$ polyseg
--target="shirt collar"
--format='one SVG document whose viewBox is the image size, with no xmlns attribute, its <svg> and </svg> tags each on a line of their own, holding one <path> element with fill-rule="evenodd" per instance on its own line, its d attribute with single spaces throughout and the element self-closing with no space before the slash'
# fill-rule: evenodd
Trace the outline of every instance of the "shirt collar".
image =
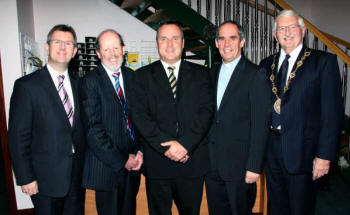
<svg viewBox="0 0 350 215">
<path fill-rule="evenodd" d="M 107 73 L 110 78 L 114 73 L 117 73 L 113 71 L 108 68 L 101 62 L 101 64 Z M 121 66 L 117 72 L 120 72 L 121 75 Z"/>
<path fill-rule="evenodd" d="M 289 54 L 292 59 L 296 59 L 298 56 L 303 46 L 302 43 L 300 44 L 291 52 Z M 286 53 L 282 48 L 281 50 L 281 54 L 280 59 L 284 59 L 286 55 Z"/>
<path fill-rule="evenodd" d="M 181 62 L 181 59 L 172 65 L 169 64 L 161 60 L 161 62 L 166 72 L 167 71 L 169 70 L 166 68 L 171 67 L 175 67 L 175 70 L 178 70 Z"/>
<path fill-rule="evenodd" d="M 222 61 L 222 65 L 223 65 L 227 68 L 234 69 L 238 63 L 241 58 L 241 55 L 232 61 L 226 64 L 225 65 L 224 61 Z"/>
<path fill-rule="evenodd" d="M 53 80 L 57 80 L 57 77 L 61 75 L 64 75 L 65 77 L 65 81 L 67 77 L 69 80 L 68 72 L 68 68 L 65 70 L 63 74 L 62 74 L 58 72 L 52 67 L 51 67 L 49 63 L 46 65 L 49 72 Z"/>
</svg>

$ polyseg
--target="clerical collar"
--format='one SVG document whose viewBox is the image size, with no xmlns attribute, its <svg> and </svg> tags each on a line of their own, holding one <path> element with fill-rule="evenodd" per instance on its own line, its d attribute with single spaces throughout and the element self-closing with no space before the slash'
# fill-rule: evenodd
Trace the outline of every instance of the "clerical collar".
<svg viewBox="0 0 350 215">
<path fill-rule="evenodd" d="M 241 55 L 232 61 L 226 64 L 226 63 L 223 62 L 225 61 L 222 61 L 222 65 L 223 65 L 228 68 L 234 69 L 238 63 L 241 58 L 242 55 Z"/>
</svg>

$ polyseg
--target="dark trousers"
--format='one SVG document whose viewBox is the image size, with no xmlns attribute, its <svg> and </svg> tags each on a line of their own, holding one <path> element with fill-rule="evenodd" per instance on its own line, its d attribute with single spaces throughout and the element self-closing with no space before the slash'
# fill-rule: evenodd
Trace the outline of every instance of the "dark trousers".
<svg viewBox="0 0 350 215">
<path fill-rule="evenodd" d="M 173 199 L 179 211 L 179 215 L 199 215 L 200 211 L 200 206 L 202 198 L 203 189 L 204 181 L 204 177 L 192 178 L 163 179 L 150 179 L 146 177 L 146 188 L 148 204 L 149 212 L 150 215 L 171 215 L 172 201 Z"/>
<path fill-rule="evenodd" d="M 40 192 L 40 184 L 38 184 L 39 192 L 31 197 L 34 206 L 35 214 L 38 215 L 84 215 L 85 189 L 81 185 L 81 173 L 80 175 L 81 170 L 77 166 L 77 159 L 73 155 L 72 179 L 69 191 L 67 195 L 63 197 L 59 197 L 59 198 L 42 195 Z"/>
<path fill-rule="evenodd" d="M 316 189 L 315 183 L 312 179 L 312 173 L 298 174 L 289 174 L 283 164 L 282 151 L 280 136 L 271 133 L 269 143 L 267 155 L 266 173 L 268 198 L 268 215 L 310 215 L 314 214 L 315 205 Z"/>
<path fill-rule="evenodd" d="M 116 188 L 110 191 L 95 191 L 96 205 L 97 211 L 99 215 L 136 215 L 136 198 L 139 188 L 140 180 L 140 176 L 139 172 L 130 171 L 130 172 L 125 171 L 125 175 L 120 177 L 124 177 Z"/>
<path fill-rule="evenodd" d="M 205 180 L 207 197 L 209 213 L 211 215 L 251 215 L 253 207 L 255 202 L 256 194 L 256 183 L 250 184 L 246 184 L 244 180 L 240 181 L 224 181 L 219 175 L 217 171 L 210 171 L 206 176 Z"/>
</svg>

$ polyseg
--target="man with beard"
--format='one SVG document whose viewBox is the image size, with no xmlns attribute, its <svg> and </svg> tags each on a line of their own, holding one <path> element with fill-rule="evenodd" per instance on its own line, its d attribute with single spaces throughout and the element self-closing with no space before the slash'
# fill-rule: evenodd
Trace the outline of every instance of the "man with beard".
<svg viewBox="0 0 350 215">
<path fill-rule="evenodd" d="M 270 139 L 267 151 L 267 164 L 266 169 L 269 215 L 310 215 L 314 214 L 316 192 L 315 187 L 315 181 L 328 173 L 331 161 L 335 160 L 343 114 L 340 75 L 337 60 L 335 55 L 321 51 L 310 49 L 302 44 L 306 29 L 302 18 L 295 12 L 291 10 L 283 10 L 276 18 L 273 33 L 281 48 L 279 52 L 267 58 L 260 63 L 269 73 L 271 85 L 272 111 Z"/>
<path fill-rule="evenodd" d="M 130 111 L 128 107 L 129 94 L 134 72 L 122 65 L 125 49 L 122 37 L 115 30 L 107 29 L 99 34 L 96 43 L 96 48 L 98 57 L 102 62 L 94 71 L 90 72 L 83 78 L 82 83 L 81 97 L 83 121 L 85 128 L 87 140 L 87 147 L 84 170 L 83 171 L 83 187 L 96 191 L 96 202 L 97 210 L 99 215 L 131 215 L 136 213 L 136 195 L 138 191 L 139 183 L 139 176 L 136 171 L 140 170 L 143 160 L 142 152 L 138 151 L 138 142 L 130 117 Z"/>
</svg>

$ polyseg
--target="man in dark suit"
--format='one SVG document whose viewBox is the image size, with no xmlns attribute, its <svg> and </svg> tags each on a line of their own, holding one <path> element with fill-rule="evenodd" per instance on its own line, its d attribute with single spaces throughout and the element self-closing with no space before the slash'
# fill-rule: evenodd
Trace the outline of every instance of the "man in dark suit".
<svg viewBox="0 0 350 215">
<path fill-rule="evenodd" d="M 270 93 L 269 84 L 267 80 L 265 70 L 259 70 L 257 66 L 244 57 L 241 52 L 246 40 L 242 27 L 234 21 L 226 21 L 218 27 L 216 39 L 216 45 L 223 60 L 221 64 L 214 67 L 210 72 L 215 92 L 216 110 L 214 120 L 209 133 L 209 149 L 211 169 L 206 176 L 206 187 L 209 213 L 212 215 L 245 215 L 252 214 L 252 209 L 254 205 L 256 193 L 256 182 L 259 178 L 263 167 L 264 154 L 268 136 L 268 127 L 270 112 L 270 107 L 269 103 Z"/>
<path fill-rule="evenodd" d="M 76 44 L 76 35 L 72 27 L 65 25 L 56 25 L 50 30 L 45 47 L 48 57 L 48 64 L 43 68 L 31 74 L 18 79 L 15 83 L 10 105 L 8 138 L 10 153 L 17 184 L 21 186 L 22 192 L 30 195 L 35 209 L 35 213 L 40 215 L 65 214 L 84 214 L 84 202 L 85 192 L 81 185 L 81 178 L 84 155 L 84 138 L 80 115 L 80 109 L 78 99 L 78 79 L 67 72 L 68 64 L 77 51 Z"/>
<path fill-rule="evenodd" d="M 315 190 L 315 180 L 328 173 L 331 161 L 335 160 L 343 115 L 340 75 L 336 57 L 332 54 L 307 48 L 302 42 L 306 31 L 303 19 L 292 10 L 284 10 L 276 17 L 273 33 L 281 48 L 280 52 L 269 57 L 262 61 L 261 65 L 267 70 L 270 77 L 272 92 L 272 120 L 269 144 L 267 151 L 267 164 L 266 169 L 268 196 L 268 210 L 270 215 L 310 215 L 314 213 L 316 191 Z"/>
<path fill-rule="evenodd" d="M 99 215 L 131 215 L 136 213 L 136 195 L 138 191 L 140 177 L 137 171 L 141 167 L 143 160 L 142 152 L 138 151 L 138 143 L 133 126 L 130 120 L 130 111 L 128 107 L 130 92 L 133 76 L 133 71 L 127 68 L 122 66 L 125 45 L 121 36 L 115 30 L 107 29 L 99 34 L 96 43 L 96 48 L 98 57 L 102 62 L 95 70 L 88 73 L 82 80 L 81 99 L 83 121 L 87 137 L 87 148 L 83 176 L 83 187 L 96 191 L 96 202 L 97 210 Z"/>
<path fill-rule="evenodd" d="M 150 215 L 162 215 L 171 214 L 172 199 L 174 200 L 180 215 L 198 215 L 202 196 L 204 176 L 208 166 L 208 153 L 206 135 L 210 125 L 213 110 L 212 93 L 208 74 L 203 66 L 181 60 L 184 43 L 182 28 L 174 22 L 166 22 L 161 25 L 157 32 L 157 44 L 160 60 L 138 70 L 135 74 L 135 81 L 132 99 L 132 112 L 133 120 L 144 141 L 144 156 L 145 160 L 144 171 L 146 178 L 146 187 L 149 211 Z"/>
</svg>

